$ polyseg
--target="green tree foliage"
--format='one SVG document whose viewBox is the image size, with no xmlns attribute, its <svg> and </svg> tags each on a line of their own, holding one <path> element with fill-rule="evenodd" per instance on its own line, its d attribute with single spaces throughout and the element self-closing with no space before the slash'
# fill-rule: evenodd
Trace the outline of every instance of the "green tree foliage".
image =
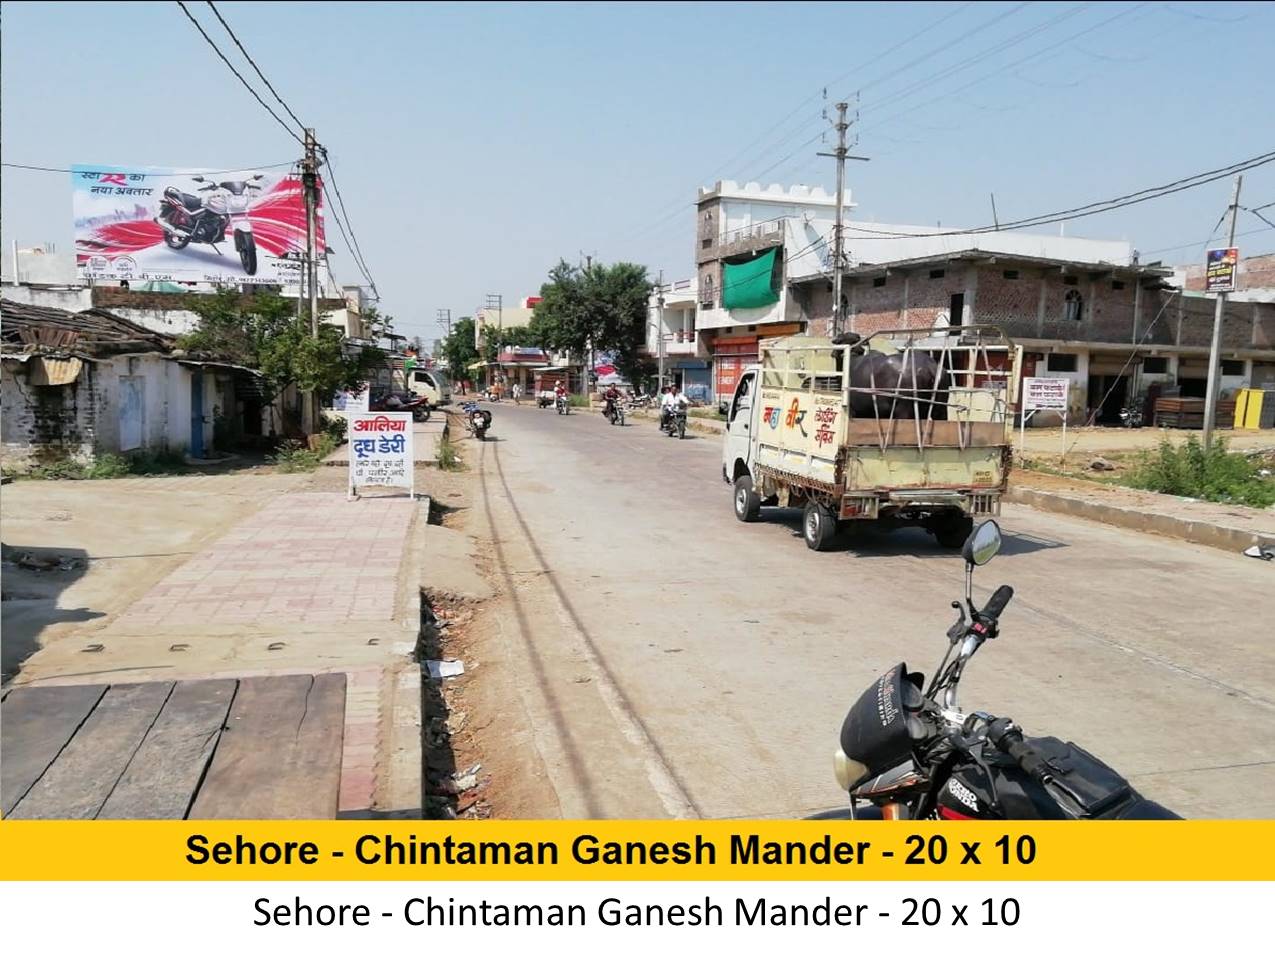
<svg viewBox="0 0 1275 961">
<path fill-rule="evenodd" d="M 479 354 L 475 346 L 475 321 L 473 317 L 461 317 L 452 327 L 451 334 L 442 340 L 440 363 L 445 365 L 447 373 L 452 379 L 457 380 L 470 376 L 469 365 L 479 359 Z"/>
<path fill-rule="evenodd" d="M 590 348 L 596 352 L 613 352 L 622 372 L 636 384 L 644 368 L 641 353 L 646 341 L 647 305 L 652 286 L 645 267 L 623 261 L 609 265 L 598 263 L 583 269 L 571 265 L 564 260 L 555 266 L 540 291 L 542 299 L 535 307 L 528 337 L 536 344 L 558 350 L 566 350 L 583 357 Z"/>
<path fill-rule="evenodd" d="M 325 396 L 360 384 L 371 370 L 385 362 L 381 351 L 367 347 L 354 352 L 345 348 L 341 330 L 321 323 L 317 337 L 311 334 L 307 325 L 296 317 L 295 304 L 273 293 L 242 294 L 226 288 L 211 296 L 191 298 L 188 305 L 200 317 L 197 329 L 179 338 L 178 346 L 188 351 L 205 354 L 246 366 L 259 372 L 273 397 L 290 385 Z"/>
<path fill-rule="evenodd" d="M 1275 504 L 1275 480 L 1262 473 L 1262 464 L 1258 459 L 1227 451 L 1225 440 L 1217 437 L 1207 449 L 1193 436 L 1179 447 L 1165 438 L 1155 452 L 1143 452 L 1126 480 L 1131 486 L 1173 495 L 1265 508 Z"/>
</svg>

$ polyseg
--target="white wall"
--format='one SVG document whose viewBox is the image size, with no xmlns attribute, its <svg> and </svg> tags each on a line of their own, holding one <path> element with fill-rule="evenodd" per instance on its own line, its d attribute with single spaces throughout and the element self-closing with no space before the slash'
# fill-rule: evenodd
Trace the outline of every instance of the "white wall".
<svg viewBox="0 0 1275 961">
<path fill-rule="evenodd" d="M 75 312 L 86 310 L 92 307 L 91 290 L 87 287 L 72 286 L 64 287 L 33 287 L 26 285 L 15 285 L 6 281 L 0 291 L 4 299 L 28 305 L 55 308 Z"/>
</svg>

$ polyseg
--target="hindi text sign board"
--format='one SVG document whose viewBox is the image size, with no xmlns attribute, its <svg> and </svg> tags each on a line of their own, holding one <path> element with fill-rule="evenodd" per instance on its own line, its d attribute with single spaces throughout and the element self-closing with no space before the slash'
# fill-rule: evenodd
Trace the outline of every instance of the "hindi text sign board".
<svg viewBox="0 0 1275 961">
<path fill-rule="evenodd" d="M 1207 253 L 1205 287 L 1206 293 L 1233 292 L 1236 288 L 1236 276 L 1239 257 L 1238 248 L 1231 248 L 1210 249 Z"/>
<path fill-rule="evenodd" d="M 1037 378 L 1032 377 L 1023 379 L 1024 391 L 1023 411 L 1043 410 L 1066 411 L 1068 407 L 1069 381 L 1064 378 Z"/>
<path fill-rule="evenodd" d="M 1062 453 L 1060 464 L 1065 459 L 1067 419 L 1069 404 L 1070 381 L 1065 378 L 1047 378 L 1023 377 L 1023 395 L 1020 423 L 1020 463 L 1026 464 L 1025 449 L 1026 425 L 1032 414 L 1038 411 L 1055 411 L 1060 413 L 1062 418 Z"/>
<path fill-rule="evenodd" d="M 414 495 L 414 471 L 412 418 L 410 414 L 371 413 L 350 417 L 347 437 L 349 448 L 349 493 L 354 494 L 359 488 L 374 486 L 407 488 Z"/>
</svg>

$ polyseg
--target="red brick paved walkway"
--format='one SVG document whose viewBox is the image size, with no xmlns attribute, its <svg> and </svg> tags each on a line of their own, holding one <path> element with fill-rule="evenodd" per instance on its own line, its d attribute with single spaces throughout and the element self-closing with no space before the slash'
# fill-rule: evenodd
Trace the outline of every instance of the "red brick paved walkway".
<svg viewBox="0 0 1275 961">
<path fill-rule="evenodd" d="M 417 506 L 406 498 L 371 498 L 348 502 L 343 494 L 306 492 L 283 494 L 185 563 L 124 611 L 114 624 L 119 627 L 152 628 L 183 624 L 227 624 L 317 622 L 392 619 L 397 579 L 408 529 Z"/>
</svg>

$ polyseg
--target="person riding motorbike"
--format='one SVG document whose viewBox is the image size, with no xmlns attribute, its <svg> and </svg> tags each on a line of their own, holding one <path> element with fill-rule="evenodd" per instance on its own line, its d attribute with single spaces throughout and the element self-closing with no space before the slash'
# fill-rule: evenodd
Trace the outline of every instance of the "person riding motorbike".
<svg viewBox="0 0 1275 961">
<path fill-rule="evenodd" d="M 672 417 L 680 411 L 684 411 L 689 405 L 689 399 L 677 385 L 670 385 L 661 398 L 661 414 L 660 425 L 662 430 Z"/>
<path fill-rule="evenodd" d="M 604 402 L 604 407 L 602 411 L 603 417 L 610 417 L 616 406 L 619 402 L 621 396 L 619 391 L 614 385 L 610 385 L 603 394 Z"/>
</svg>

